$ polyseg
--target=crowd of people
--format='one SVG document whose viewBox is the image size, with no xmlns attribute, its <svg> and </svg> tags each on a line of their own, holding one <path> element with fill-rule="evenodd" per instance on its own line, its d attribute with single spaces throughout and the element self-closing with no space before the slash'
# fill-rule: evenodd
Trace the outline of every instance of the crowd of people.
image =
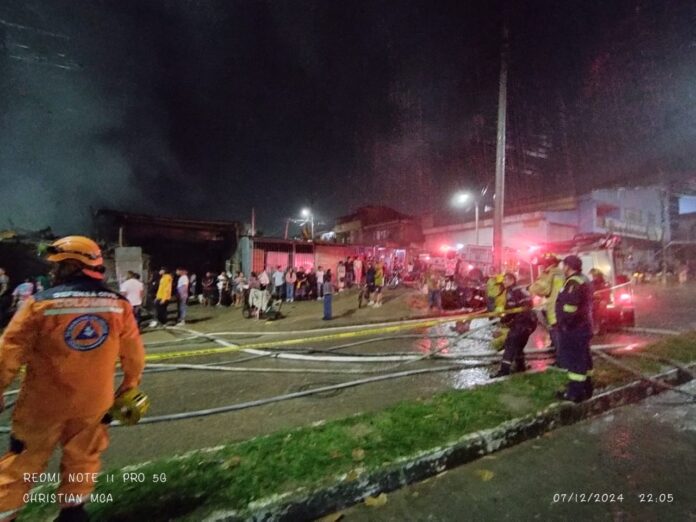
<svg viewBox="0 0 696 522">
<path fill-rule="evenodd" d="M 31 296 L 50 287 L 50 279 L 48 275 L 40 275 L 36 277 L 26 277 L 22 281 L 11 290 L 10 279 L 4 268 L 0 268 L 0 327 L 4 326 L 9 320 L 12 315 L 21 309 Z"/>
<path fill-rule="evenodd" d="M 383 291 L 389 274 L 398 274 L 404 269 L 396 263 L 390 270 L 385 260 L 362 256 L 350 256 L 338 261 L 334 267 L 326 268 L 320 264 L 316 268 L 268 266 L 257 272 L 251 272 L 247 278 L 242 271 L 231 272 L 224 270 L 218 273 L 207 271 L 200 279 L 183 268 L 178 268 L 173 275 L 165 266 L 150 277 L 148 284 L 149 302 L 154 304 L 154 317 L 148 326 L 155 327 L 167 324 L 168 304 L 175 302 L 177 306 L 176 326 L 186 325 L 187 306 L 191 302 L 196 302 L 206 307 L 243 307 L 245 299 L 250 300 L 254 290 L 268 291 L 270 298 L 290 303 L 297 301 L 324 301 L 328 293 L 342 292 L 358 286 L 366 297 L 369 306 L 380 307 L 383 302 Z M 137 274 L 129 272 L 121 287 L 121 292 L 128 297 L 139 319 L 145 290 Z M 408 267 L 411 272 L 414 266 L 411 262 Z"/>
<path fill-rule="evenodd" d="M 241 270 L 233 273 L 224 270 L 218 273 L 208 271 L 199 279 L 180 266 L 173 274 L 166 266 L 152 273 L 146 285 L 141 279 L 141 275 L 129 270 L 119 285 L 119 291 L 129 300 L 139 324 L 142 319 L 142 309 L 146 302 L 152 304 L 154 317 L 148 324 L 152 327 L 166 325 L 169 303 L 177 304 L 176 325 L 185 326 L 188 303 L 193 301 L 205 306 L 230 307 L 242 307 L 246 289 L 269 290 L 273 298 L 283 300 L 288 303 L 311 300 L 323 301 L 330 281 L 332 291 L 341 292 L 356 287 L 360 287 L 369 298 L 369 306 L 382 306 L 382 295 L 389 271 L 384 260 L 363 256 L 350 256 L 341 260 L 332 268 L 321 266 L 314 268 L 269 266 L 258 272 L 251 272 L 248 279 Z M 6 324 L 9 319 L 33 295 L 49 287 L 50 283 L 47 275 L 30 278 L 11 288 L 9 275 L 0 267 L 0 326 Z M 390 271 L 398 272 L 403 269 L 397 265 Z"/>
</svg>

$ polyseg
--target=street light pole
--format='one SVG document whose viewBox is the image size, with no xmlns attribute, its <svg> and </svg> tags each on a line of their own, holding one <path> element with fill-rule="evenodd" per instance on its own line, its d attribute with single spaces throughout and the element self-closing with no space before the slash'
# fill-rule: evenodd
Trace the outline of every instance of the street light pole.
<svg viewBox="0 0 696 522">
<path fill-rule="evenodd" d="M 479 202 L 477 198 L 475 201 L 475 241 L 477 246 L 479 246 Z"/>
</svg>

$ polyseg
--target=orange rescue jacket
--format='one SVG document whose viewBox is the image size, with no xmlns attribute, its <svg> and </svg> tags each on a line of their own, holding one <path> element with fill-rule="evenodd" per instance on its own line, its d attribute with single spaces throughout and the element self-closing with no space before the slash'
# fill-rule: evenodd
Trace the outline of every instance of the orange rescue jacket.
<svg viewBox="0 0 696 522">
<path fill-rule="evenodd" d="M 98 281 L 87 277 L 82 277 L 36 294 L 29 299 L 26 304 L 12 319 L 0 341 L 0 393 L 13 381 L 22 364 L 26 364 L 26 372 L 14 413 L 14 418 L 36 418 L 65 419 L 98 415 L 106 412 L 113 405 L 115 364 L 119 359 L 124 373 L 122 387 L 135 387 L 139 384 L 144 366 L 144 349 L 131 307 L 127 300 Z"/>
</svg>

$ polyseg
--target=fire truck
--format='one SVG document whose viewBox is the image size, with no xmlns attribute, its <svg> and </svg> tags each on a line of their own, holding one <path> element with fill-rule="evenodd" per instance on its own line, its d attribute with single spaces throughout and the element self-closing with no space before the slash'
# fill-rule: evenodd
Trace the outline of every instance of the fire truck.
<svg viewBox="0 0 696 522">
<path fill-rule="evenodd" d="M 561 259 L 568 255 L 577 255 L 582 261 L 583 273 L 592 281 L 591 270 L 596 269 L 602 273 L 608 287 L 594 293 L 593 318 L 595 333 L 622 327 L 635 327 L 635 314 L 632 288 L 629 277 L 624 271 L 624 262 L 625 256 L 621 248 L 621 238 L 615 235 L 585 234 L 577 235 L 570 241 L 543 244 L 531 248 L 532 277 L 536 279 L 542 269 L 539 262 L 544 253 L 552 253 Z"/>
</svg>

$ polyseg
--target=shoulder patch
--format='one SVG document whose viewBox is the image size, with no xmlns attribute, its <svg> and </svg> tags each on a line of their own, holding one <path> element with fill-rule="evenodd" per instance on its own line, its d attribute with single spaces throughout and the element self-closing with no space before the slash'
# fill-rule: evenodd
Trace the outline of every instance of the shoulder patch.
<svg viewBox="0 0 696 522">
<path fill-rule="evenodd" d="M 108 337 L 110 331 L 107 321 L 97 315 L 89 314 L 78 316 L 69 323 L 64 332 L 64 340 L 67 346 L 74 350 L 83 352 L 95 349 L 102 345 Z"/>
</svg>

